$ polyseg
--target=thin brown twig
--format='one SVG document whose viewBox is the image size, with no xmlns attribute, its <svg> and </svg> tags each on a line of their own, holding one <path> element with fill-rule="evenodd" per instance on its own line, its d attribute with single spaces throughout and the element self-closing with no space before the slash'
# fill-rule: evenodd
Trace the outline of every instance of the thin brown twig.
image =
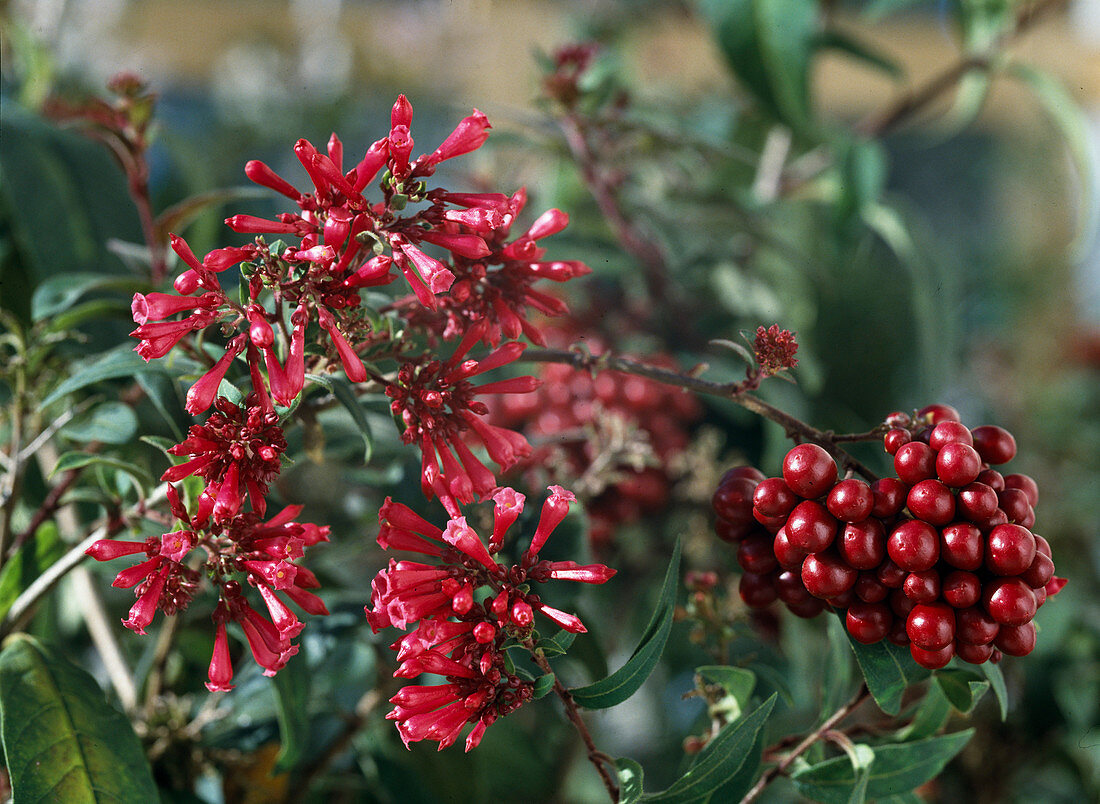
<svg viewBox="0 0 1100 804">
<path fill-rule="evenodd" d="M 877 479 L 877 475 L 857 459 L 837 445 L 837 438 L 828 432 L 817 429 L 763 400 L 745 392 L 743 382 L 719 383 L 628 358 L 608 354 L 594 356 L 578 351 L 550 349 L 527 349 L 519 360 L 564 363 L 579 369 L 600 370 L 613 370 L 645 377 L 667 385 L 677 386 L 695 392 L 727 399 L 783 427 L 789 437 L 795 437 L 820 445 L 842 464 L 845 469 L 852 469 L 870 481 Z"/>
<path fill-rule="evenodd" d="M 619 802 L 619 788 L 609 768 L 614 767 L 612 758 L 598 749 L 568 689 L 563 686 L 555 675 L 553 690 L 562 702 L 567 716 L 578 732 L 586 746 L 587 756 L 599 775 L 613 803 Z M 535 648 L 533 641 L 529 639 L 525 644 L 535 662 L 544 673 L 553 673 L 553 669 L 541 651 Z"/>
<path fill-rule="evenodd" d="M 804 753 L 827 733 L 832 731 L 837 724 L 850 714 L 869 697 L 870 693 L 864 683 L 853 698 L 839 709 L 817 728 L 806 736 L 784 759 L 764 773 L 756 783 L 741 800 L 740 804 L 749 804 L 756 799 L 769 784 L 782 774 Z"/>
</svg>

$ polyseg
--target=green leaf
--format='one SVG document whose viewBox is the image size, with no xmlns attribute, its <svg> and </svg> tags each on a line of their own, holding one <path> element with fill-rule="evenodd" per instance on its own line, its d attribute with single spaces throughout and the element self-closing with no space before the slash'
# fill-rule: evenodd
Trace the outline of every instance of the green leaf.
<svg viewBox="0 0 1100 804">
<path fill-rule="evenodd" d="M 1027 65 L 1011 64 L 1007 73 L 1027 85 L 1041 104 L 1063 137 L 1074 164 L 1080 188 L 1078 194 L 1079 222 L 1075 239 L 1070 245 L 1070 251 L 1075 259 L 1082 259 L 1100 220 L 1100 209 L 1095 200 L 1096 194 L 1091 185 L 1093 176 L 1090 125 L 1088 116 L 1063 84 L 1051 75 Z"/>
<path fill-rule="evenodd" d="M 137 375 L 136 380 L 153 406 L 164 420 L 178 440 L 183 440 L 183 434 L 177 420 L 184 408 L 185 401 L 180 392 L 179 385 L 170 375 L 157 372 L 145 372 Z"/>
<path fill-rule="evenodd" d="M 108 704 L 101 689 L 88 673 L 67 661 L 60 653 L 29 636 L 20 633 L 8 639 L 0 656 L 0 706 L 3 742 L 14 801 L 114 802 L 143 804 L 160 800 L 141 746 L 128 720 Z"/>
<path fill-rule="evenodd" d="M 129 442 L 137 431 L 138 423 L 137 418 L 132 409 L 123 402 L 103 402 L 95 407 L 88 414 L 66 424 L 59 432 L 70 439 L 82 442 L 98 441 L 108 444 L 124 444 Z"/>
<path fill-rule="evenodd" d="M 998 665 L 988 661 L 978 666 L 982 671 L 990 683 L 992 689 L 998 702 L 1002 722 L 1007 719 L 1009 703 L 1008 694 L 1002 671 Z"/>
<path fill-rule="evenodd" d="M 61 382 L 41 403 L 41 407 L 45 408 L 69 394 L 93 384 L 107 380 L 134 376 L 147 372 L 164 372 L 163 368 L 151 366 L 134 351 L 132 344 L 123 344 L 98 356 L 86 357 L 87 367 L 79 370 Z"/>
<path fill-rule="evenodd" d="M 121 470 L 133 478 L 137 483 L 143 496 L 147 496 L 150 488 L 156 483 L 145 469 L 126 461 L 114 457 L 73 451 L 62 455 L 51 473 L 51 477 L 61 472 L 93 465 L 103 466 Z"/>
<path fill-rule="evenodd" d="M 866 797 L 872 799 L 903 794 L 934 778 L 953 757 L 962 750 L 975 732 L 970 730 L 908 743 L 880 745 L 874 748 L 874 758 L 867 778 Z M 827 804 L 847 804 L 857 784 L 856 773 L 848 756 L 831 759 L 796 771 L 791 778 L 802 795 Z"/>
<path fill-rule="evenodd" d="M 300 763 L 309 745 L 310 725 L 308 707 L 311 679 L 311 674 L 304 660 L 299 657 L 299 661 L 291 661 L 273 677 L 272 689 L 274 694 L 281 741 L 281 748 L 274 767 L 276 773 L 292 770 Z"/>
<path fill-rule="evenodd" d="M 763 111 L 794 129 L 805 129 L 812 117 L 809 87 L 811 61 L 819 31 L 817 5 L 803 0 L 702 0 L 702 9 L 710 20 L 722 52 L 737 78 L 754 97 Z"/>
<path fill-rule="evenodd" d="M 104 298 L 90 301 L 80 304 L 64 312 L 52 317 L 45 329 L 49 333 L 63 332 L 74 329 L 82 324 L 91 321 L 96 322 L 111 319 L 130 320 L 130 304 L 128 300 Z"/>
<path fill-rule="evenodd" d="M 750 751 L 772 710 L 777 697 L 774 693 L 767 701 L 751 713 L 735 723 L 727 725 L 700 753 L 697 760 L 687 772 L 663 792 L 643 796 L 642 801 L 666 804 L 694 802 L 704 798 L 720 788 L 738 773 L 750 755 Z"/>
<path fill-rule="evenodd" d="M 619 758 L 614 761 L 618 769 L 619 797 L 619 804 L 633 804 L 639 800 L 643 793 L 644 772 L 642 766 L 635 760 L 628 758 Z"/>
<path fill-rule="evenodd" d="M 749 699 L 756 683 L 756 675 L 752 671 L 742 668 L 723 665 L 708 665 L 695 668 L 695 672 L 709 682 L 721 686 L 729 696 L 733 697 L 738 703 L 742 711 L 747 707 Z"/>
<path fill-rule="evenodd" d="M 539 677 L 535 682 L 532 692 L 532 700 L 536 700 L 544 696 L 552 690 L 556 677 L 552 672 Z"/>
<path fill-rule="evenodd" d="M 4 618 L 16 599 L 51 565 L 65 553 L 65 547 L 60 539 L 58 529 L 55 523 L 46 521 L 36 532 L 7 562 L 0 571 L 0 622 Z"/>
<path fill-rule="evenodd" d="M 897 732 L 897 739 L 901 741 L 921 740 L 933 736 L 942 729 L 950 714 L 950 704 L 938 685 L 931 685 L 921 701 L 911 722 Z"/>
<path fill-rule="evenodd" d="M 715 803 L 740 801 L 745 794 L 749 791 L 755 782 L 760 769 L 764 746 L 765 729 L 761 729 L 758 733 L 746 756 L 745 760 L 740 769 L 734 774 L 710 796 L 709 801 Z"/>
<path fill-rule="evenodd" d="M 887 714 L 895 715 L 899 713 L 903 694 L 909 686 L 928 677 L 930 671 L 916 664 L 907 648 L 897 646 L 885 640 L 868 646 L 860 643 L 848 636 L 849 641 L 869 690 L 880 708 Z"/>
<path fill-rule="evenodd" d="M 828 627 L 828 654 L 826 658 L 822 679 L 823 690 L 819 721 L 823 722 L 830 715 L 841 707 L 852 696 L 852 683 L 853 671 L 850 651 L 848 647 L 847 630 L 839 618 L 829 618 Z"/>
<path fill-rule="evenodd" d="M 850 56 L 889 75 L 896 80 L 903 77 L 904 71 L 896 61 L 867 43 L 859 40 L 851 34 L 834 29 L 830 29 L 821 33 L 817 38 L 815 43 L 817 48 L 835 50 Z"/>
<path fill-rule="evenodd" d="M 570 690 L 574 700 L 581 707 L 593 709 L 607 708 L 623 702 L 636 692 L 652 672 L 660 658 L 672 627 L 681 551 L 681 540 L 677 539 L 662 587 L 658 603 L 637 647 L 628 661 L 614 673 L 590 685 Z"/>
<path fill-rule="evenodd" d="M 370 426 L 364 409 L 349 382 L 341 377 L 329 377 L 331 390 L 336 398 L 350 414 L 364 441 L 364 453 L 363 461 L 366 465 L 370 462 L 373 450 L 373 439 Z"/>
<path fill-rule="evenodd" d="M 934 671 L 933 677 L 946 698 L 955 709 L 961 713 L 969 713 L 991 686 L 989 681 L 980 679 L 977 673 L 969 670 L 947 669 Z"/>
<path fill-rule="evenodd" d="M 536 643 L 535 647 L 542 650 L 548 655 L 561 655 L 567 653 L 576 638 L 576 633 L 561 629 L 559 632 L 551 637 L 546 637 L 539 639 Z"/>
<path fill-rule="evenodd" d="M 139 437 L 139 440 L 148 444 L 167 454 L 171 460 L 177 459 L 168 453 L 168 449 L 176 445 L 177 441 L 161 436 L 144 435 Z"/>
</svg>

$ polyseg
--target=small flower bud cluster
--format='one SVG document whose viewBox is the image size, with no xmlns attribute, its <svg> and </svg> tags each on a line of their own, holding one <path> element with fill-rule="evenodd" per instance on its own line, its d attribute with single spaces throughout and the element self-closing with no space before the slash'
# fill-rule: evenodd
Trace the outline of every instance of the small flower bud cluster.
<svg viewBox="0 0 1100 804">
<path fill-rule="evenodd" d="M 574 494 L 552 485 L 532 539 L 517 565 L 500 563 L 493 557 L 502 549 L 507 532 L 523 511 L 525 496 L 507 487 L 494 493 L 494 529 L 486 543 L 455 510 L 445 528 L 438 528 L 402 504 L 387 499 L 380 512 L 379 544 L 384 548 L 420 554 L 435 559 L 435 563 L 393 559 L 373 580 L 371 604 L 364 609 L 374 632 L 390 626 L 412 630 L 392 645 L 401 663 L 394 677 L 413 679 L 424 672 L 444 676 L 447 683 L 405 687 L 389 700 L 396 706 L 389 714 L 406 745 L 424 739 L 438 742 L 440 750 L 454 743 L 467 724 L 474 724 L 465 741 L 467 752 L 479 743 L 487 727 L 532 698 L 533 680 L 512 669 L 505 652 L 508 646 L 529 644 L 534 635 L 536 611 L 563 629 L 577 634 L 587 631 L 578 617 L 545 604 L 530 585 L 556 579 L 602 584 L 616 573 L 602 564 L 580 565 L 572 561 L 540 561 L 539 552 L 567 514 Z"/>
<path fill-rule="evenodd" d="M 1037 634 L 1032 620 L 1038 608 L 1066 582 L 1055 576 L 1049 543 L 1033 531 L 1039 489 L 1029 476 L 1002 473 L 992 468 L 1014 458 L 1017 444 L 1008 432 L 994 425 L 967 429 L 950 406 L 932 404 L 913 415 L 899 413 L 889 416 L 883 446 L 893 456 L 896 475 L 870 483 L 854 478 L 838 480 L 836 463 L 823 448 L 809 443 L 796 446 L 784 457 L 782 477 L 766 478 L 748 466 L 728 472 L 713 497 L 719 537 L 738 544 L 737 559 L 744 572 L 740 582 L 740 595 L 748 606 L 763 607 L 780 598 L 798 616 L 814 616 L 828 606 L 846 610 L 845 625 L 854 639 L 869 644 L 885 638 L 898 645 L 908 645 L 915 661 L 928 668 L 943 667 L 954 656 L 976 664 L 1008 654 L 1022 657 L 1033 650 Z"/>
</svg>

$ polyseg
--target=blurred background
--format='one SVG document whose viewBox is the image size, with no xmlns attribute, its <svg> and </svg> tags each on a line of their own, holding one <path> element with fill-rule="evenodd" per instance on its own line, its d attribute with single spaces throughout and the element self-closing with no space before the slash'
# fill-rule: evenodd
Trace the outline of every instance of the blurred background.
<svg viewBox="0 0 1100 804">
<path fill-rule="evenodd" d="M 722 43 L 720 2 L 357 1 L 351 0 L 8 0 L 2 4 L 6 122 L 39 109 L 48 97 L 101 94 L 109 77 L 124 69 L 141 77 L 159 95 L 151 180 L 155 210 L 197 193 L 244 184 L 243 163 L 253 157 L 300 181 L 291 147 L 300 136 L 321 144 L 335 130 L 353 155 L 384 134 L 395 95 L 405 93 L 414 104 L 417 144 L 430 149 L 474 106 L 495 126 L 488 146 L 453 169 L 467 186 L 529 190 L 533 214 L 555 205 L 574 219 L 555 247 L 563 259 L 584 259 L 596 270 L 568 298 L 583 331 L 630 351 L 670 354 L 685 368 L 706 361 L 715 379 L 736 379 L 744 368 L 705 341 L 776 322 L 799 333 L 798 385 L 766 386 L 761 395 L 824 430 L 867 431 L 887 413 L 941 401 L 956 406 L 970 425 L 996 423 L 1014 432 L 1021 450 L 1011 469 L 1034 475 L 1043 493 L 1038 522 L 1069 585 L 1038 617 L 1042 630 L 1034 656 L 1005 663 L 1014 707 L 1005 726 L 988 700 L 972 716 L 979 734 L 939 781 L 921 793 L 933 801 L 1079 802 L 1100 796 L 1100 243 L 1096 235 L 1100 155 L 1100 0 L 1048 4 L 1043 18 L 1006 34 L 1014 3 L 823 2 L 831 26 L 861 43 L 862 56 L 843 47 L 819 51 L 805 70 L 814 124 L 804 129 L 766 108 L 768 99 Z M 726 404 L 704 400 L 705 410 L 685 424 L 694 440 L 671 492 L 679 513 L 656 522 L 626 521 L 602 547 L 641 577 L 653 567 L 647 551 L 685 532 L 689 566 L 729 573 L 736 565 L 708 531 L 704 502 L 727 465 L 748 460 L 774 475 L 786 443 L 781 432 Z M 612 122 L 604 153 L 620 176 L 623 204 L 662 249 L 677 296 L 698 314 L 689 333 L 668 324 L 638 280 L 637 262 L 601 218 L 557 127 L 544 87 L 548 55 L 564 44 L 592 41 L 600 50 L 584 81 L 596 114 Z M 414 485 L 399 460 L 366 470 L 342 471 L 339 439 L 330 439 L 330 462 L 296 466 L 283 481 L 317 521 L 332 522 L 336 535 L 318 570 L 335 591 L 333 624 L 304 649 L 318 661 L 341 639 L 367 639 L 354 613 L 381 558 L 358 550 L 386 488 Z M 638 699 L 593 719 L 601 748 L 642 758 L 655 783 L 671 780 L 696 709 L 684 714 L 675 658 Z M 494 727 L 480 755 L 445 755 L 408 795 L 427 800 L 523 800 L 492 765 L 498 755 L 544 784 L 547 800 L 600 800 L 580 769 L 562 781 L 540 764 L 506 754 L 507 729 Z M 985 65 L 899 122 L 860 136 L 879 114 L 959 61 L 995 53 Z M 776 647 L 788 672 L 806 672 L 794 701 L 814 700 L 812 660 L 823 630 L 783 619 Z M 404 757 L 362 749 L 357 760 L 366 800 L 408 800 L 386 791 Z M 186 235 L 197 253 L 234 242 L 216 209 L 193 221 Z M 7 213 L 42 188 L 5 165 Z M 768 181 L 767 160 L 777 147 L 795 182 L 791 188 Z M 378 672 L 369 653 L 340 655 L 352 673 Z M 125 271 L 120 259 L 102 254 L 90 258 L 98 270 Z M 247 199 L 225 209 L 273 211 L 274 201 Z M 132 219 L 96 236 L 135 239 Z M 18 125 L 0 143 L 10 160 L 21 142 Z M 671 648 L 690 666 L 692 646 L 683 638 Z M 773 800 L 796 800 L 793 788 L 777 785 Z M 326 692 L 353 705 L 362 690 Z M 638 740 L 653 723 L 662 724 L 658 740 Z M 518 718 L 514 733 L 529 740 L 531 724 Z M 881 450 L 867 449 L 865 459 L 883 469 Z M 562 746 L 567 737 L 555 731 L 545 745 Z M 379 723 L 371 739 L 394 741 Z M 236 712 L 251 723 L 271 713 Z M 594 593 L 591 608 L 614 602 Z M 218 739 L 232 742 L 233 720 Z"/>
</svg>

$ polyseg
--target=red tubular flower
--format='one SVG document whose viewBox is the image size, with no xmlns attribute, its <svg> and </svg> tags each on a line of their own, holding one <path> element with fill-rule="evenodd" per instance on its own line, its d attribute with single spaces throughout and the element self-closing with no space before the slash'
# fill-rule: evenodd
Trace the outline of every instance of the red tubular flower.
<svg viewBox="0 0 1100 804">
<path fill-rule="evenodd" d="M 139 338 L 141 342 L 134 350 L 147 361 L 165 356 L 184 337 L 192 332 L 205 328 L 215 320 L 217 313 L 213 311 L 203 310 L 177 322 L 144 323 L 129 334 L 133 337 Z"/>
<path fill-rule="evenodd" d="M 151 320 L 158 321 L 178 313 L 188 310 L 208 309 L 217 305 L 219 301 L 218 295 L 214 293 L 206 293 L 196 298 L 160 293 L 139 294 L 134 295 L 131 307 L 133 319 L 137 324 L 142 325 Z"/>
<path fill-rule="evenodd" d="M 145 629 L 153 620 L 156 610 L 161 602 L 161 598 L 172 565 L 165 563 L 152 577 L 143 582 L 137 589 L 138 599 L 130 610 L 128 617 L 122 621 L 123 625 L 141 635 L 145 635 Z"/>
<path fill-rule="evenodd" d="M 245 174 L 251 181 L 273 190 L 297 202 L 302 199 L 301 193 L 292 185 L 276 173 L 262 161 L 256 160 L 251 160 L 245 164 Z"/>
<path fill-rule="evenodd" d="M 232 682 L 233 669 L 229 651 L 226 627 L 224 620 L 218 620 L 215 613 L 216 630 L 214 646 L 208 672 L 208 680 L 205 685 L 210 692 L 224 692 L 234 689 Z"/>
<path fill-rule="evenodd" d="M 319 308 L 318 313 L 320 326 L 328 333 L 335 347 L 345 372 L 349 380 L 353 382 L 366 382 L 368 375 L 362 361 L 337 327 L 335 320 L 330 312 L 324 308 Z"/>
<path fill-rule="evenodd" d="M 599 584 L 613 577 L 614 571 L 601 565 L 580 566 L 574 562 L 528 562 L 509 568 L 493 560 L 508 527 L 516 521 L 523 507 L 523 496 L 504 488 L 494 495 L 494 532 L 488 548 L 462 515 L 453 514 L 445 529 L 436 528 L 407 507 L 387 499 L 379 515 L 382 530 L 378 542 L 384 546 L 435 556 L 441 560 L 440 565 L 394 560 L 372 580 L 372 600 L 364 611 L 375 632 L 390 625 L 412 630 L 390 646 L 398 652 L 399 666 L 393 676 L 410 679 L 427 672 L 447 677 L 445 685 L 405 687 L 390 700 L 396 706 L 386 717 L 395 721 L 403 741 L 435 740 L 441 749 L 454 743 L 468 724 L 474 725 L 466 740 L 466 751 L 478 745 L 487 727 L 531 698 L 532 684 L 508 672 L 503 651 L 509 638 L 522 643 L 531 636 L 536 610 L 564 628 L 579 634 L 586 630 L 578 617 L 544 604 L 526 585 L 558 578 Z M 572 494 L 555 486 L 536 535 L 537 545 L 529 554 L 534 555 L 563 516 Z M 473 589 L 487 587 L 491 590 L 484 604 L 474 604 Z"/>
<path fill-rule="evenodd" d="M 568 513 L 570 503 L 577 501 L 573 493 L 559 486 L 549 486 L 550 495 L 545 502 L 541 511 L 539 522 L 531 543 L 525 554 L 525 561 L 534 559 L 542 548 L 552 532 L 564 519 Z"/>
<path fill-rule="evenodd" d="M 222 381 L 232 362 L 245 348 L 247 344 L 245 336 L 241 335 L 232 339 L 227 346 L 226 351 L 213 367 L 194 383 L 187 393 L 185 408 L 191 415 L 196 415 L 208 409 L 212 404 Z"/>
<path fill-rule="evenodd" d="M 471 115 L 463 119 L 438 148 L 429 155 L 418 157 L 416 164 L 415 175 L 430 176 L 440 162 L 471 152 L 481 147 L 488 138 L 488 129 L 492 128 L 484 114 L 475 109 Z"/>
</svg>

